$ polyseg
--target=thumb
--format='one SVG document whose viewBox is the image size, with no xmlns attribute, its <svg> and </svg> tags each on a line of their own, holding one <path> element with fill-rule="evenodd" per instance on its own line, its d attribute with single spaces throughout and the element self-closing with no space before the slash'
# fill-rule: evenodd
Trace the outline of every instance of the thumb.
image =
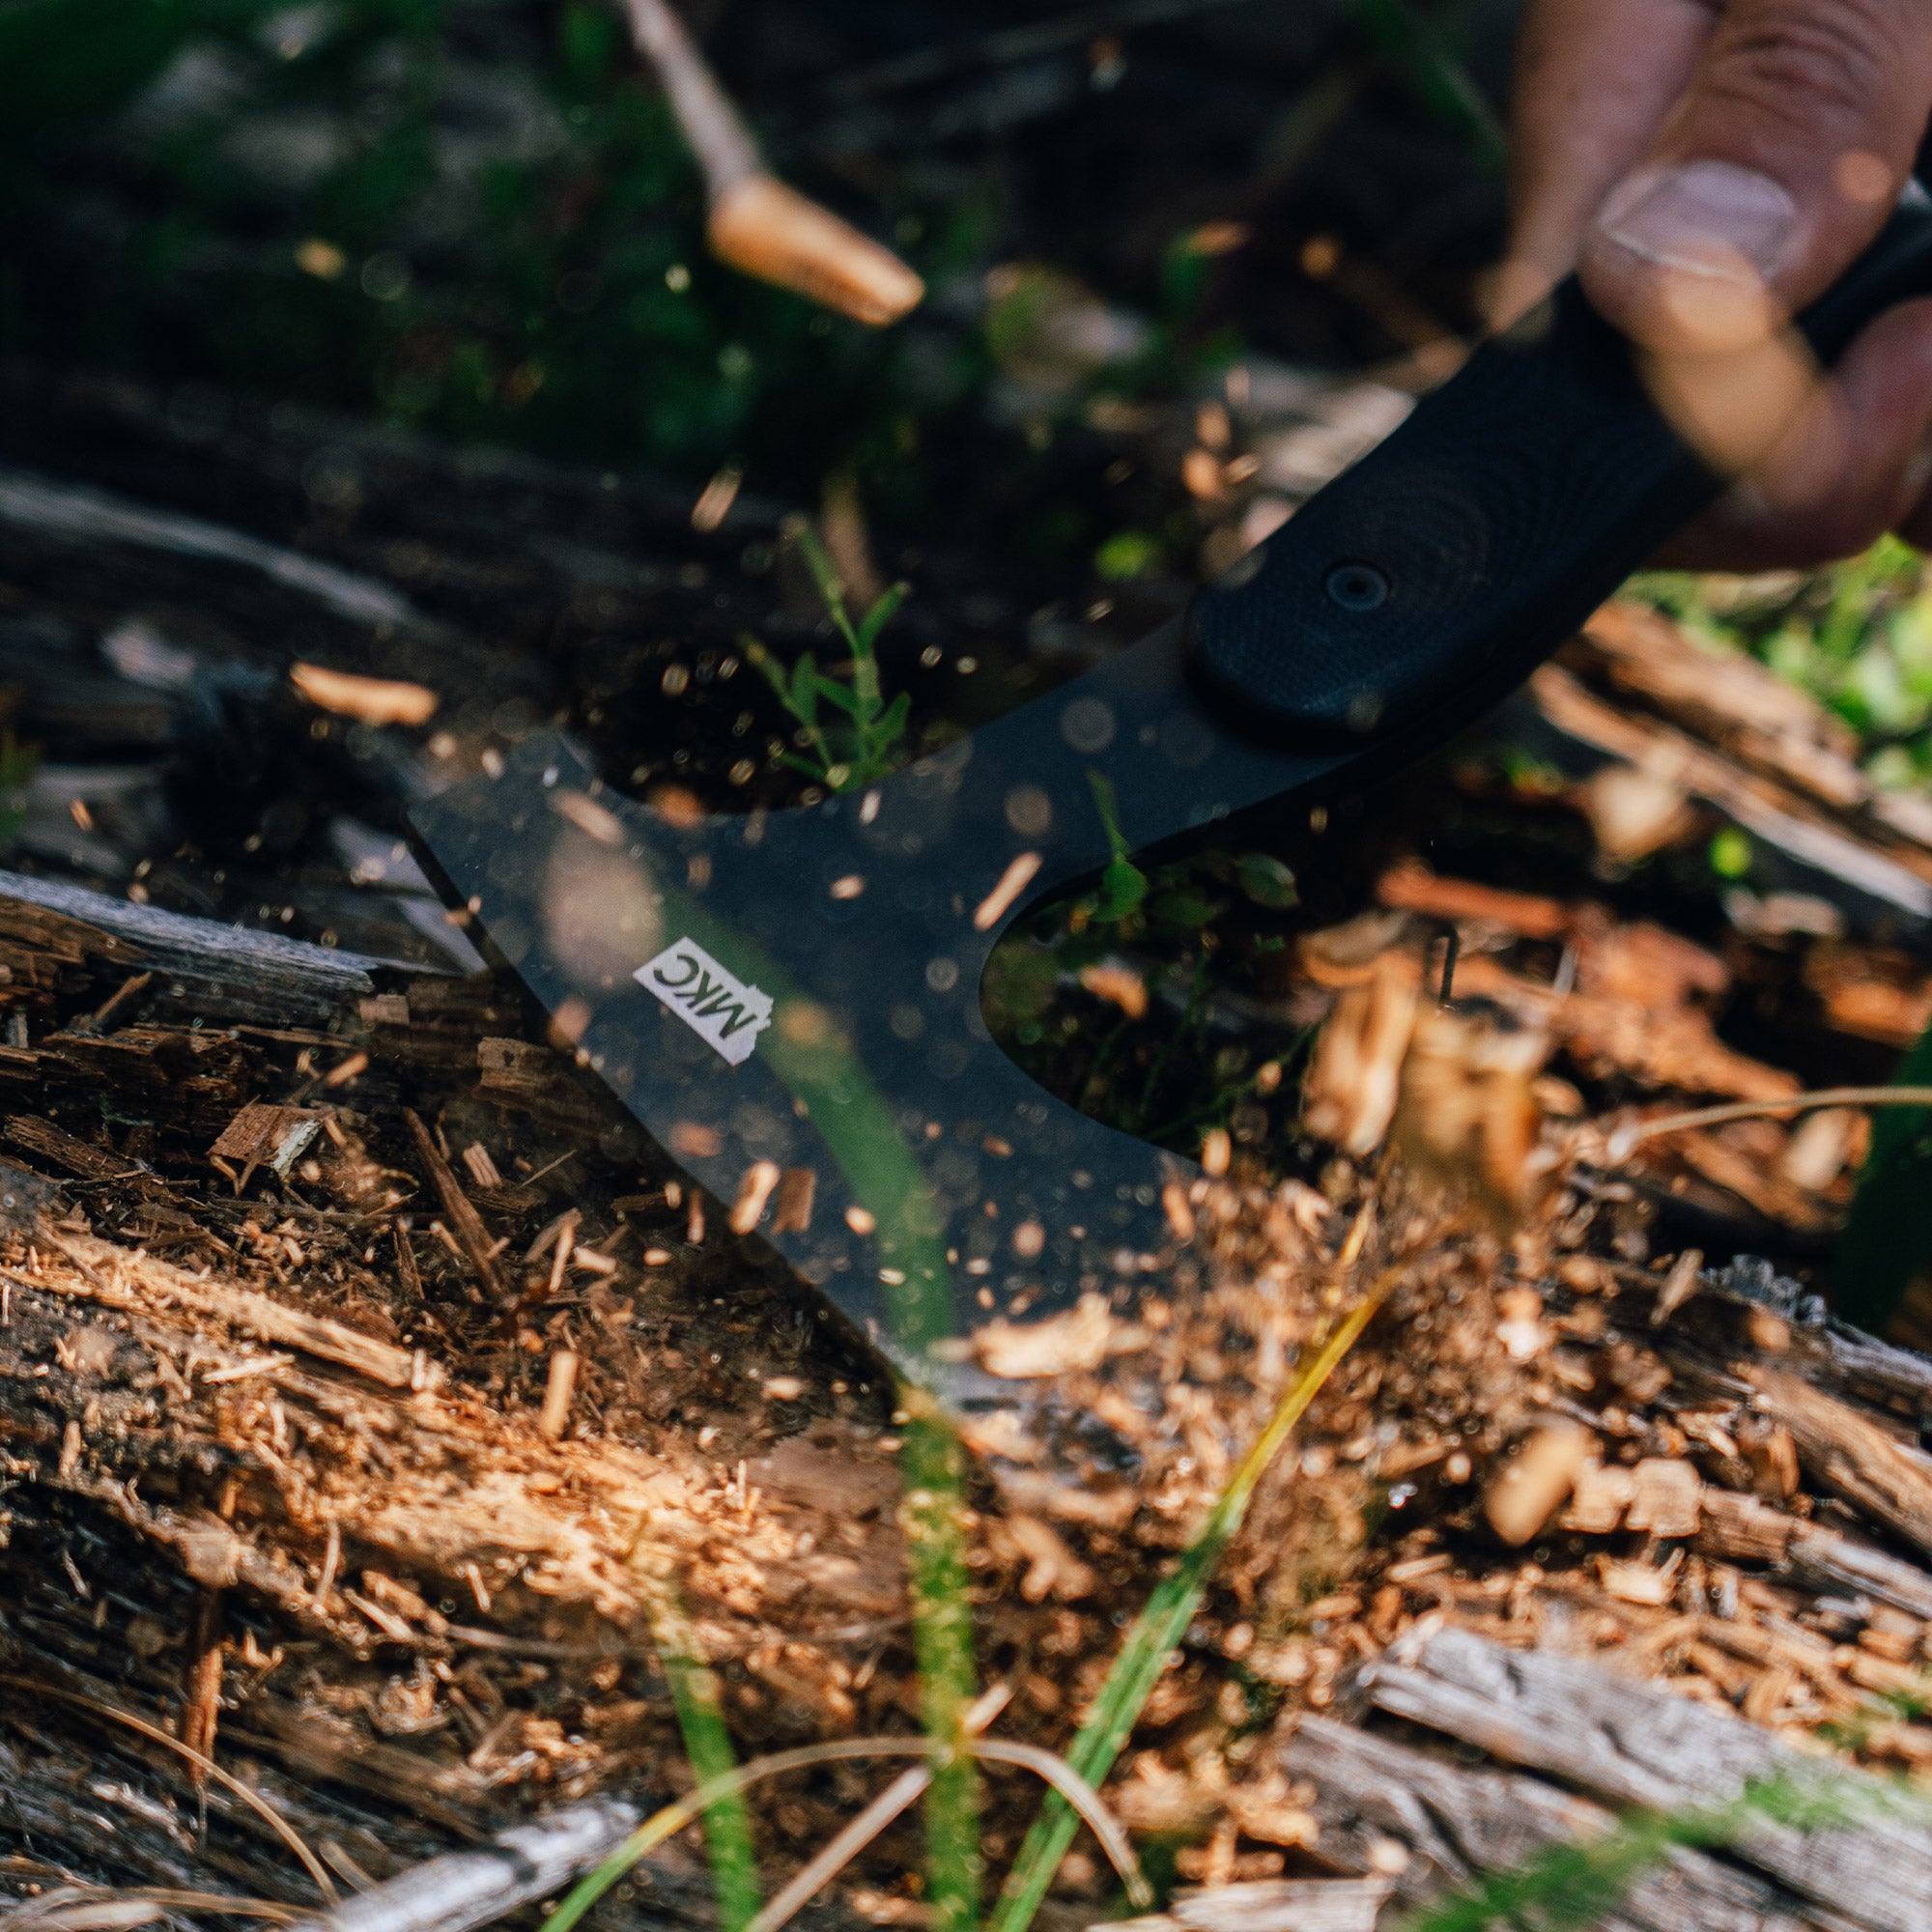
<svg viewBox="0 0 1932 1932">
<path fill-rule="evenodd" d="M 1700 351 L 1739 347 L 1761 338 L 1828 287 L 1881 228 L 1908 176 L 1932 102 L 1932 40 L 1922 0 L 1734 0 L 1723 13 L 1686 91 L 1643 160 L 1607 194 L 1585 237 L 1578 268 L 1599 310 L 1630 336 L 1661 351 Z"/>
</svg>

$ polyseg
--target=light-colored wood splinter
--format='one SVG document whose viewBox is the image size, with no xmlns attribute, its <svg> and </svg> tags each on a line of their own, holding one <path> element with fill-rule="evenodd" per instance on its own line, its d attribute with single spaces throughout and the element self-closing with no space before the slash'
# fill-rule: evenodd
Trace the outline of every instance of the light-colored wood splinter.
<svg viewBox="0 0 1932 1932">
<path fill-rule="evenodd" d="M 624 0 L 636 43 L 656 70 L 689 145 L 706 177 L 711 206 L 706 237 L 715 255 L 744 272 L 785 288 L 871 327 L 897 322 L 923 298 L 924 283 L 896 254 L 776 178 L 765 165 L 754 141 L 666 0 Z"/>
</svg>

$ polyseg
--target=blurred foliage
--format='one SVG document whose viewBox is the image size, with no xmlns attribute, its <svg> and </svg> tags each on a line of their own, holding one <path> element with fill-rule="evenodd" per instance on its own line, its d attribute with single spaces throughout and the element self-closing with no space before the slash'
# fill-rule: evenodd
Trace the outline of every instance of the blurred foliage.
<svg viewBox="0 0 1932 1932">
<path fill-rule="evenodd" d="M 1192 1155 L 1208 1130 L 1228 1127 L 1242 1144 L 1271 1144 L 1293 1130 L 1298 1108 L 1290 1073 L 1308 1037 L 1290 1023 L 1247 1026 L 1233 1039 L 1217 1025 L 1213 996 L 1236 989 L 1266 998 L 1287 956 L 1288 916 L 1298 904 L 1293 872 L 1277 855 L 1212 848 L 1144 869 L 1126 859 L 1110 787 L 1100 779 L 1094 797 L 1116 855 L 1087 894 L 1048 901 L 1018 922 L 990 956 L 981 984 L 982 1009 L 1001 1047 L 1035 1079 L 1097 1120 Z"/>
<path fill-rule="evenodd" d="M 1744 649 L 1811 695 L 1855 730 L 1865 774 L 1879 786 L 1903 789 L 1932 781 L 1932 574 L 1920 553 L 1889 536 L 1861 555 L 1825 570 L 1735 577 L 1656 573 L 1634 580 L 1631 590 L 1674 616 L 1688 632 L 1717 647 Z M 1915 1278 L 1932 1263 L 1932 1110 L 1901 1107 L 1873 1110 L 1871 1148 L 1833 1260 L 1838 1311 L 1864 1327 L 1883 1330 Z M 1750 871 L 1753 850 L 1745 833 L 1728 827 L 1711 841 L 1710 866 L 1721 877 L 1740 878 Z M 1902 1085 L 1932 1085 L 1932 1033 L 1905 1056 L 1894 1077 Z"/>
<path fill-rule="evenodd" d="M 178 50 L 189 21 L 184 0 L 0 0 L 0 148 L 14 147 L 45 126 L 68 117 L 97 113 L 119 104 Z"/>
<path fill-rule="evenodd" d="M 1838 1313 L 1873 1332 L 1881 1332 L 1898 1308 L 1914 1279 L 1932 1264 L 1932 1110 L 1902 1105 L 1872 1109 L 1870 1148 L 1861 1172 L 1853 1207 L 1836 1245 L 1833 1273 Z M 1894 1085 L 1932 1086 L 1932 1033 L 1926 1035 L 1906 1054 L 1893 1077 Z"/>
<path fill-rule="evenodd" d="M 696 475 L 731 457 L 776 474 L 902 471 L 930 425 L 975 390 L 986 359 L 971 334 L 867 330 L 731 273 L 703 252 L 701 187 L 679 135 L 609 9 L 580 0 L 535 10 L 505 0 L 328 0 L 284 8 L 244 0 L 0 0 L 0 96 L 12 126 L 41 128 L 39 139 L 0 150 L 0 343 L 229 384 L 590 462 L 649 463 Z M 975 244 L 975 210 L 857 209 L 940 276 Z M 89 249 L 76 232 L 111 185 L 114 247 Z"/>
<path fill-rule="evenodd" d="M 1825 570 L 1738 577 L 1652 572 L 1632 581 L 1631 591 L 1674 616 L 1690 634 L 1719 646 L 1745 649 L 1826 705 L 1859 733 L 1869 777 L 1882 787 L 1901 787 L 1932 780 L 1932 577 L 1920 553 L 1889 536 L 1858 557 Z"/>
</svg>

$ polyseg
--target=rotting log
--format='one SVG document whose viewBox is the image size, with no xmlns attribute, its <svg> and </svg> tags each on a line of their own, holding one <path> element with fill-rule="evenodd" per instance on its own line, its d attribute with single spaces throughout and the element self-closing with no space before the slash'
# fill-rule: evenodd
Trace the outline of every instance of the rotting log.
<svg viewBox="0 0 1932 1932">
<path fill-rule="evenodd" d="M 1272 1756 L 1286 1776 L 1311 1784 L 1323 1855 L 1350 1870 L 1397 1872 L 1398 1897 L 1417 1906 L 1450 1888 L 1466 1886 L 1490 1873 L 1516 1867 L 1563 1843 L 1597 1836 L 1613 1824 L 1613 1813 L 1572 1792 L 1520 1772 L 1472 1767 L 1316 1714 L 1285 1722 L 1273 1742 Z M 1641 1877 L 1621 1905 L 1600 1921 L 1601 1932 L 1806 1932 L 1821 1926 L 1848 1927 L 1857 1921 L 1816 1916 L 1814 1907 L 1767 1877 L 1701 1853 L 1681 1850 L 1662 1870 Z"/>
<path fill-rule="evenodd" d="M 1511 1651 L 1465 1631 L 1443 1629 L 1363 1669 L 1360 1688 L 1373 1708 L 1481 1748 L 1505 1764 L 1545 1773 L 1612 1804 L 1666 1810 L 1735 1803 L 1749 1784 L 1783 1776 L 1819 1783 L 1819 1764 L 1736 1716 L 1644 1685 L 1591 1661 L 1550 1653 Z M 1849 1813 L 1863 1808 L 1870 1823 L 1805 1833 L 1766 1818 L 1735 1841 L 1735 1855 L 1800 1898 L 1869 1932 L 1913 1932 L 1932 1919 L 1932 1831 L 1889 1800 L 1882 1784 L 1854 1770 L 1835 1766 L 1829 1776 Z"/>
<path fill-rule="evenodd" d="M 119 969 L 124 978 L 148 970 L 156 976 L 151 1004 L 156 1014 L 185 1022 L 321 1027 L 376 991 L 396 970 L 386 962 L 268 933 L 231 927 L 112 897 L 61 882 L 0 871 L 0 961 L 21 984 L 39 987 L 63 966 Z"/>
</svg>

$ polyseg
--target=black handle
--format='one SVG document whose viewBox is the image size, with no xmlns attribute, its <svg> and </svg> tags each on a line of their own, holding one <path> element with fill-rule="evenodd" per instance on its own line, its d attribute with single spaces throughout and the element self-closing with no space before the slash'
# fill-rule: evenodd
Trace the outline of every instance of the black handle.
<svg viewBox="0 0 1932 1932">
<path fill-rule="evenodd" d="M 1485 345 L 1385 441 L 1299 510 L 1276 537 L 1197 598 L 1189 617 L 1192 667 L 1231 719 L 1296 736 L 1365 738 L 1440 719 L 1445 732 L 1519 682 L 1722 488 L 1664 419 L 1648 396 L 1626 341 L 1594 312 L 1573 277 L 1527 323 Z M 1815 354 L 1829 364 L 1870 319 L 1904 298 L 1932 291 L 1932 207 L 1915 195 L 1848 272 L 1797 322 Z"/>
</svg>

